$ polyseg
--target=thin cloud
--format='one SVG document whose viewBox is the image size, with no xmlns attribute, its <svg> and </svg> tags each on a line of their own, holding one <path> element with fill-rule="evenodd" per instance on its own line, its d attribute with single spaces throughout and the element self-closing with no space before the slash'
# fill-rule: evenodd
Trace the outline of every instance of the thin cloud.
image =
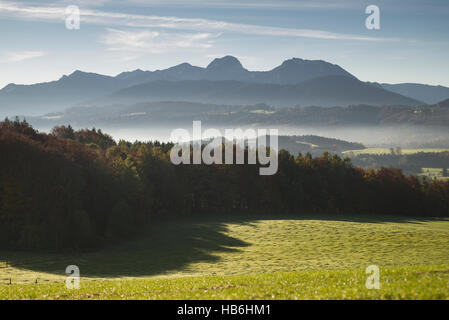
<svg viewBox="0 0 449 320">
<path fill-rule="evenodd" d="M 193 6 L 207 8 L 246 8 L 251 9 L 255 8 L 278 9 L 282 10 L 289 9 L 315 9 L 330 8 L 334 9 L 360 7 L 360 0 L 347 0 L 343 1 L 329 0 L 295 0 L 291 1 L 279 0 L 275 1 L 267 0 L 245 0 L 233 1 L 211 0 L 191 0 L 188 2 L 184 0 L 129 0 L 128 2 L 134 4 L 152 6 L 187 6 L 191 7 Z"/>
<path fill-rule="evenodd" d="M 40 57 L 45 55 L 46 53 L 42 51 L 17 51 L 13 52 L 7 52 L 1 55 L 0 56 L 0 61 L 3 62 L 18 62 L 34 58 Z"/>
<path fill-rule="evenodd" d="M 330 0 L 278 0 L 274 1 L 270 0 L 238 0 L 234 1 L 212 0 L 191 0 L 187 1 L 183 0 L 130 0 L 126 1 L 120 0 L 102 0 L 103 4 L 110 3 L 119 5 L 125 3 L 128 5 L 131 4 L 142 6 L 155 7 L 190 7 L 213 8 L 226 8 L 251 9 L 255 8 L 278 9 L 282 10 L 289 9 L 315 9 L 330 8 L 334 9 L 360 7 L 360 0 L 346 0 L 342 1 Z M 68 3 L 71 0 L 61 0 Z M 86 0 L 77 0 L 80 1 L 88 1 Z"/>
<path fill-rule="evenodd" d="M 181 48 L 199 48 L 206 49 L 212 47 L 211 40 L 219 35 L 215 34 L 205 33 L 197 33 L 193 34 L 189 33 L 179 34 L 155 31 L 143 30 L 134 30 L 128 31 L 108 28 L 106 34 L 102 37 L 102 42 L 108 46 L 108 50 L 115 51 L 140 52 L 159 53 L 175 50 Z"/>
<path fill-rule="evenodd" d="M 142 15 L 111 12 L 86 9 L 81 9 L 81 23 L 88 23 L 112 26 L 110 25 L 146 28 L 154 29 L 159 28 L 185 31 L 186 30 L 204 33 L 223 33 L 227 32 L 231 33 L 255 35 L 270 36 L 301 37 L 306 38 L 340 40 L 373 41 L 385 41 L 398 40 L 393 38 L 388 38 L 372 37 L 340 33 L 330 32 L 322 30 L 308 29 L 284 28 L 234 23 L 206 19 L 194 18 L 183 18 L 167 16 Z M 20 4 L 9 2 L 2 2 L 0 5 L 0 16 L 7 18 L 13 18 L 33 20 L 60 21 L 65 19 L 65 8 L 42 6 L 24 6 Z"/>
</svg>

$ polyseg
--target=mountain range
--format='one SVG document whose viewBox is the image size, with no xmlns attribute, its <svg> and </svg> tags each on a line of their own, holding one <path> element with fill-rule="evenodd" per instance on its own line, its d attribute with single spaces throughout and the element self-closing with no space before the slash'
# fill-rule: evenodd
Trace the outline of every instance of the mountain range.
<svg viewBox="0 0 449 320">
<path fill-rule="evenodd" d="M 293 58 L 285 61 L 279 66 L 269 71 L 249 71 L 243 67 L 241 63 L 237 58 L 230 56 L 214 59 L 206 68 L 198 67 L 185 63 L 164 70 L 148 71 L 137 70 L 130 72 L 125 72 L 120 74 L 115 77 L 121 80 L 126 80 L 134 84 L 157 80 L 179 81 L 186 80 L 207 80 L 214 81 L 229 80 L 260 83 L 281 84 L 295 84 L 315 78 L 332 75 L 340 75 L 350 77 L 355 77 L 337 65 L 332 64 L 321 60 L 305 60 L 297 58 Z"/>
<path fill-rule="evenodd" d="M 418 106 L 442 96 L 449 98 L 449 88 L 418 85 L 412 87 L 405 85 L 393 85 L 362 82 L 341 67 L 322 60 L 306 60 L 295 58 L 283 62 L 280 66 L 268 71 L 250 71 L 244 68 L 237 58 L 230 56 L 215 59 L 205 68 L 184 63 L 164 70 L 149 71 L 137 70 L 121 73 L 114 77 L 80 71 L 76 71 L 55 81 L 30 85 L 9 84 L 0 91 L 0 116 L 23 115 L 40 115 L 45 113 L 61 111 L 72 106 L 106 105 L 117 102 L 125 104 L 155 101 L 188 101 L 205 103 L 234 104 L 246 104 L 267 103 L 277 107 L 288 107 L 299 104 L 304 106 L 311 105 L 328 107 L 353 105 L 357 104 Z"/>
</svg>

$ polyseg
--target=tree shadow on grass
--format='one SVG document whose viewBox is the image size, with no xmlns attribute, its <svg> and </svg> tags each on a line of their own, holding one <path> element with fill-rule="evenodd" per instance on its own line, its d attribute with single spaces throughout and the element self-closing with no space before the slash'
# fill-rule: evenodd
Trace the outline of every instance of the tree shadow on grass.
<svg viewBox="0 0 449 320">
<path fill-rule="evenodd" d="M 169 219 L 155 223 L 145 229 L 142 234 L 129 241 L 90 253 L 74 254 L 63 254 L 24 252 L 1 252 L 0 261 L 5 261 L 12 267 L 39 272 L 49 273 L 57 275 L 65 275 L 65 270 L 68 265 L 75 265 L 79 267 L 83 277 L 138 277 L 160 275 L 168 273 L 181 272 L 185 274 L 189 273 L 188 266 L 195 262 L 212 263 L 216 262 L 221 258 L 217 255 L 221 252 L 237 252 L 242 248 L 250 245 L 246 242 L 226 234 L 227 227 L 223 222 L 207 220 L 203 222 L 183 218 L 181 219 Z"/>
</svg>

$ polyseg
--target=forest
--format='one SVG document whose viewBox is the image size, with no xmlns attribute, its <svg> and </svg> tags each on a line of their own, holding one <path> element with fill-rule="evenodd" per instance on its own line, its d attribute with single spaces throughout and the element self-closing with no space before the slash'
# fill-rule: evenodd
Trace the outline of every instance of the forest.
<svg viewBox="0 0 449 320">
<path fill-rule="evenodd" d="M 320 156 L 313 157 L 310 153 L 293 155 L 283 149 L 279 153 L 279 170 L 274 176 L 260 176 L 258 165 L 173 165 L 170 160 L 171 143 L 114 141 L 110 136 L 95 128 L 75 131 L 71 126 L 57 126 L 49 134 L 37 132 L 24 120 L 4 120 L 0 126 L 0 247 L 11 249 L 67 250 L 82 251 L 92 250 L 130 237 L 136 233 L 142 225 L 167 217 L 219 214 L 228 215 L 250 214 L 255 216 L 265 214 L 275 215 L 328 214 L 338 215 L 351 214 L 439 217 L 449 217 L 449 181 L 432 181 L 412 175 L 406 176 L 399 168 L 363 169 L 352 164 L 350 159 L 325 152 Z"/>
</svg>

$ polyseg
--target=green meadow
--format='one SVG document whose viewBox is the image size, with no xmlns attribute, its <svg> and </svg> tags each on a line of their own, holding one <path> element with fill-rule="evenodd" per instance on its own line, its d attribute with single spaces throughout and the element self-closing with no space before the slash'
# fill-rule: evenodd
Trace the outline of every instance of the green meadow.
<svg viewBox="0 0 449 320">
<path fill-rule="evenodd" d="M 0 299 L 449 299 L 449 219 L 414 219 L 410 218 L 341 216 L 337 217 L 316 216 L 292 217 L 240 218 L 209 216 L 211 217 L 170 219 L 153 224 L 134 239 L 120 245 L 112 245 L 99 251 L 84 254 L 0 251 Z M 78 291 L 65 289 L 65 268 L 69 265 L 78 265 L 81 273 L 81 287 Z M 369 290 L 364 286 L 368 275 L 364 270 L 370 265 L 377 265 L 380 269 L 380 289 Z"/>
</svg>

